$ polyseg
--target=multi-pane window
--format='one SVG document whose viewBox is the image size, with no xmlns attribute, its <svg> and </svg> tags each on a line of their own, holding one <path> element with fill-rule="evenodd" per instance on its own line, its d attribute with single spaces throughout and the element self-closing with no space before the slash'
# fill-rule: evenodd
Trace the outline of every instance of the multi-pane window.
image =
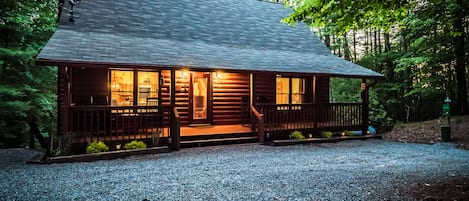
<svg viewBox="0 0 469 201">
<path fill-rule="evenodd" d="M 116 106 L 148 105 L 152 105 L 153 106 L 158 105 L 158 79 L 158 72 L 153 72 L 139 71 L 135 73 L 134 71 L 111 70 L 111 81 L 110 86 L 111 90 L 111 105 Z"/>
<path fill-rule="evenodd" d="M 300 104 L 304 103 L 305 89 L 304 91 L 305 81 L 303 78 L 293 78 L 281 77 L 277 77 L 276 80 L 276 104 Z"/>
</svg>

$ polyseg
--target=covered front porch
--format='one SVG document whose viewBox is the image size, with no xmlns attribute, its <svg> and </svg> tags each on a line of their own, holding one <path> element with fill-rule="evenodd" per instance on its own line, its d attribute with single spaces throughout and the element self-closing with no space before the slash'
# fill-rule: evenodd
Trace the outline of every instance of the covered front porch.
<svg viewBox="0 0 469 201">
<path fill-rule="evenodd" d="M 139 140 L 144 142 L 149 146 L 168 146 L 175 151 L 188 144 L 205 143 L 223 143 L 223 141 L 231 141 L 236 143 L 249 142 L 256 142 L 269 143 L 275 140 L 288 139 L 290 132 L 297 130 L 302 131 L 306 137 L 321 137 L 320 132 L 324 131 L 365 130 L 365 135 L 367 129 L 366 118 L 363 114 L 364 107 L 362 103 L 298 104 L 251 104 L 249 111 L 249 123 L 245 124 L 210 125 L 201 125 L 197 126 L 181 125 L 178 109 L 167 106 L 71 106 L 69 110 L 70 122 L 69 132 L 64 136 L 69 136 L 75 150 L 83 150 L 90 141 L 103 141 L 113 149 L 133 140 Z"/>
</svg>

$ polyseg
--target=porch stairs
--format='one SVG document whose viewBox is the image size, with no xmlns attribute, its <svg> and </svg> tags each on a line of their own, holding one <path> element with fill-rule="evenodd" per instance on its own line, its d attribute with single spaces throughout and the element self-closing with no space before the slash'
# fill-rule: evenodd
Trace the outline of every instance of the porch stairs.
<svg viewBox="0 0 469 201">
<path fill-rule="evenodd" d="M 258 142 L 258 136 L 253 132 L 245 132 L 243 133 L 238 133 L 210 134 L 206 135 L 186 136 L 181 136 L 181 148 L 199 147 L 206 146 L 227 145 L 231 144 L 254 143 Z"/>
</svg>

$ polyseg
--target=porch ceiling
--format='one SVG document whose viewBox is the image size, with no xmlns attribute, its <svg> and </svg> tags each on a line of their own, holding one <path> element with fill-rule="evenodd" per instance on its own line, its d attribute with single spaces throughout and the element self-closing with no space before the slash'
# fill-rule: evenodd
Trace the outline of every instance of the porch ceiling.
<svg viewBox="0 0 469 201">
<path fill-rule="evenodd" d="M 172 68 L 213 69 L 323 74 L 339 76 L 378 78 L 383 76 L 380 74 L 332 55 L 327 47 L 301 22 L 294 27 L 279 23 L 290 12 L 281 5 L 252 0 L 218 0 L 196 1 L 191 0 L 163 1 L 140 0 L 136 2 L 124 0 L 83 0 L 75 9 L 75 24 L 68 22 L 68 12 L 64 9 L 59 27 L 37 58 L 38 64 L 49 65 L 56 65 L 70 63 L 122 64 Z"/>
</svg>

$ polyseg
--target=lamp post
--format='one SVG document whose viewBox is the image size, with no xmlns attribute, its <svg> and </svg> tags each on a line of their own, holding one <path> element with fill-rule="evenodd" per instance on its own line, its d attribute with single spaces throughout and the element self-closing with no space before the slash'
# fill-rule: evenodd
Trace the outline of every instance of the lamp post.
<svg viewBox="0 0 469 201">
<path fill-rule="evenodd" d="M 444 101 L 444 103 L 442 107 L 442 115 L 445 117 L 447 117 L 447 125 L 442 125 L 441 128 L 441 140 L 442 142 L 446 142 L 451 140 L 451 131 L 450 122 L 451 124 L 450 117 L 450 107 L 451 99 L 447 96 Z"/>
</svg>

